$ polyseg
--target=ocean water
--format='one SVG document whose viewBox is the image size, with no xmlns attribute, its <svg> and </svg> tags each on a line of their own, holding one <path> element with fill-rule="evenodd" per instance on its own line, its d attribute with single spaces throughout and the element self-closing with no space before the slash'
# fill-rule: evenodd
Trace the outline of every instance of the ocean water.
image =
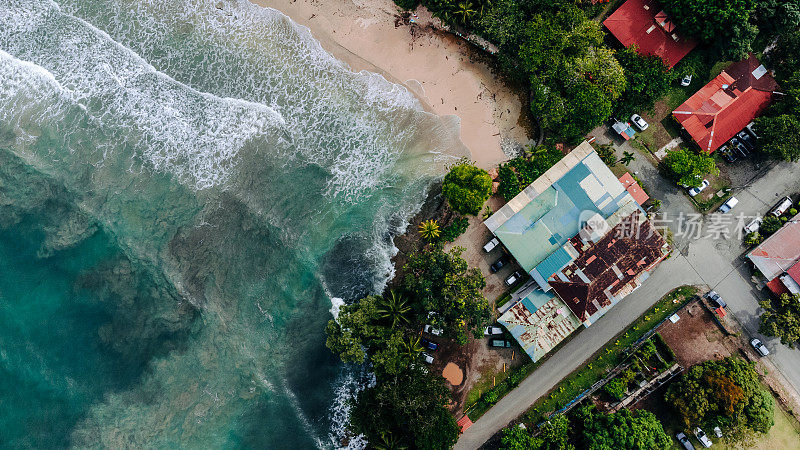
<svg viewBox="0 0 800 450">
<path fill-rule="evenodd" d="M 369 72 L 354 73 L 323 50 L 307 31 L 276 10 L 258 8 L 245 1 L 0 0 L 0 446 L 17 447 L 333 448 L 342 444 L 347 398 L 370 377 L 362 369 L 343 367 L 324 347 L 324 327 L 341 301 L 380 290 L 391 274 L 392 236 L 404 230 L 407 218 L 420 206 L 427 188 L 451 160 L 468 154 L 453 125 L 425 112 L 419 102 L 403 88 Z"/>
</svg>

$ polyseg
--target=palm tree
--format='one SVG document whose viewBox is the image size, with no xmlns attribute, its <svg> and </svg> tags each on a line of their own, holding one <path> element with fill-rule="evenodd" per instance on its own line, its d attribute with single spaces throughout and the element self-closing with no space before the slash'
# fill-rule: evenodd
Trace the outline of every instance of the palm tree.
<svg viewBox="0 0 800 450">
<path fill-rule="evenodd" d="M 472 2 L 460 2 L 458 6 L 456 13 L 460 17 L 462 24 L 466 25 L 469 20 L 476 12 L 473 8 Z"/>
<path fill-rule="evenodd" d="M 623 157 L 618 161 L 627 167 L 635 158 L 634 153 L 626 151 L 623 152 Z"/>
<path fill-rule="evenodd" d="M 419 232 L 422 237 L 428 241 L 432 241 L 440 236 L 440 228 L 436 220 L 428 220 L 422 222 L 419 226 Z"/>
<path fill-rule="evenodd" d="M 405 299 L 394 291 L 390 291 L 390 296 L 384 296 L 378 304 L 378 307 L 376 311 L 381 318 L 390 320 L 392 324 L 392 327 L 396 327 L 399 323 L 404 323 L 408 324 L 410 320 L 407 314 L 411 311 L 411 307 Z"/>
<path fill-rule="evenodd" d="M 387 432 L 381 432 L 381 442 L 375 443 L 373 447 L 377 450 L 405 450 L 409 448 L 402 444 L 399 439 L 395 438 L 391 433 Z"/>
<path fill-rule="evenodd" d="M 406 341 L 404 343 L 403 355 L 407 357 L 410 360 L 412 360 L 425 350 L 421 345 L 419 336 L 415 336 L 417 337 L 410 338 Z"/>
</svg>

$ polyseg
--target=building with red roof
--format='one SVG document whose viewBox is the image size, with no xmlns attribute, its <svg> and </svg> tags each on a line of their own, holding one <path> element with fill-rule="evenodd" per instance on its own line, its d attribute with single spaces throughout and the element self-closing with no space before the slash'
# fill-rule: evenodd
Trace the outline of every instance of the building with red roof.
<svg viewBox="0 0 800 450">
<path fill-rule="evenodd" d="M 636 211 L 611 228 L 599 218 L 590 219 L 587 225 L 580 233 L 569 240 L 570 250 L 576 254 L 573 260 L 550 277 L 548 282 L 552 288 L 585 326 L 591 325 L 616 303 L 639 287 L 653 269 L 669 253 L 669 245 L 647 219 L 643 212 Z"/>
<path fill-rule="evenodd" d="M 767 69 L 751 54 L 748 59 L 732 64 L 673 111 L 673 116 L 703 151 L 710 153 L 715 151 L 744 128 L 751 121 L 762 114 L 772 101 L 778 85 Z"/>
<path fill-rule="evenodd" d="M 643 205 L 649 198 L 649 197 L 644 191 L 638 183 L 628 171 L 619 178 L 620 182 L 627 191 L 634 199 L 639 205 Z"/>
<path fill-rule="evenodd" d="M 800 254 L 800 213 L 791 219 L 780 229 L 747 254 L 754 266 L 767 280 L 766 286 L 776 295 L 780 295 L 784 293 L 791 293 L 800 294 Z"/>
<path fill-rule="evenodd" d="M 628 0 L 603 22 L 604 26 L 626 47 L 635 46 L 638 53 L 645 55 L 656 55 L 662 58 L 670 69 L 676 64 L 697 45 L 696 41 L 683 37 L 679 34 L 675 23 L 671 21 L 667 15 L 655 0 Z"/>
</svg>

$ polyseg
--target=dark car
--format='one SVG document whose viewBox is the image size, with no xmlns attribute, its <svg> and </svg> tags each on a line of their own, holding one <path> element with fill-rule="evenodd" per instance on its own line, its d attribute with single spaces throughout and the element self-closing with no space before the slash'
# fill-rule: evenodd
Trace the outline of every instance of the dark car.
<svg viewBox="0 0 800 450">
<path fill-rule="evenodd" d="M 493 347 L 505 348 L 509 348 L 513 345 L 512 344 L 509 340 L 503 339 L 491 339 L 489 344 Z"/>
<path fill-rule="evenodd" d="M 723 157 L 728 163 L 732 163 L 736 161 L 737 159 L 736 155 L 734 155 L 730 148 L 726 145 L 723 145 L 719 150 L 720 153 Z"/>
<path fill-rule="evenodd" d="M 681 432 L 676 435 L 676 437 L 682 446 L 687 450 L 695 450 L 694 446 L 692 444 L 689 440 L 685 433 Z"/>
<path fill-rule="evenodd" d="M 742 143 L 739 139 L 734 137 L 730 140 L 730 144 L 734 151 L 743 158 L 747 158 L 750 154 L 750 152 Z"/>
<path fill-rule="evenodd" d="M 434 351 L 438 349 L 439 345 L 427 339 L 423 338 L 421 341 L 423 346 L 428 349 Z"/>
<path fill-rule="evenodd" d="M 717 307 L 721 307 L 724 308 L 728 305 L 726 303 L 717 292 L 712 290 L 713 291 L 710 291 L 706 294 L 707 298 L 713 302 Z"/>
<path fill-rule="evenodd" d="M 510 261 L 510 257 L 509 259 L 508 255 L 503 255 L 490 266 L 490 269 L 492 273 L 496 273 L 497 272 L 502 268 L 506 266 Z"/>
<path fill-rule="evenodd" d="M 751 151 L 753 151 L 755 147 L 755 140 L 750 134 L 745 131 L 742 131 L 737 134 L 737 136 L 742 143 Z"/>
</svg>

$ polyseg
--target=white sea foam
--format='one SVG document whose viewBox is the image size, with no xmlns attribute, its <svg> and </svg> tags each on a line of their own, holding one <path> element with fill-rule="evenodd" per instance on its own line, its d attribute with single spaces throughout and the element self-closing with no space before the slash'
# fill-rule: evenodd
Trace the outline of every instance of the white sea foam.
<svg viewBox="0 0 800 450">
<path fill-rule="evenodd" d="M 341 308 L 345 303 L 343 299 L 336 297 L 331 297 L 331 305 L 330 312 L 334 319 L 338 321 L 339 314 Z"/>
</svg>

